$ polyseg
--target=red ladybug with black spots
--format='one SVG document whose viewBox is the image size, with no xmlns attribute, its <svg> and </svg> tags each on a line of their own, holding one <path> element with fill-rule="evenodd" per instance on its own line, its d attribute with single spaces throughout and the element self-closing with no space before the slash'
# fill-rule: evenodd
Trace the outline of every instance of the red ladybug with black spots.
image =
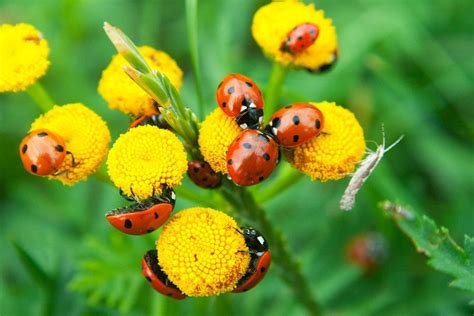
<svg viewBox="0 0 474 316">
<path fill-rule="evenodd" d="M 216 92 L 216 99 L 219 106 L 227 116 L 234 118 L 239 126 L 244 129 L 249 128 L 256 129 L 260 127 L 263 117 L 263 109 L 264 105 L 262 93 L 254 81 L 246 76 L 239 74 L 229 74 L 220 83 Z"/>
<path fill-rule="evenodd" d="M 135 118 L 131 123 L 129 129 L 139 126 L 149 125 L 156 126 L 163 129 L 169 129 L 169 126 L 162 116 L 159 111 L 155 110 L 151 110 Z"/>
<path fill-rule="evenodd" d="M 263 131 L 251 129 L 246 129 L 232 142 L 228 149 L 227 156 L 227 168 L 230 178 L 237 184 L 241 186 L 248 186 L 256 184 L 269 177 L 275 168 L 279 160 L 279 147 L 277 142 L 267 133 Z"/>
<path fill-rule="evenodd" d="M 274 113 L 271 117 L 268 125 L 265 130 L 271 133 L 276 138 L 280 145 L 286 148 L 291 148 L 302 144 L 319 135 L 324 127 L 324 120 L 322 112 L 314 106 L 308 103 L 294 103 L 283 108 Z"/>
<path fill-rule="evenodd" d="M 144 276 L 149 282 L 152 287 L 158 292 L 166 296 L 171 297 L 178 300 L 185 299 L 187 296 L 179 290 L 177 286 L 169 280 L 168 276 L 164 272 L 159 265 L 158 260 L 158 255 L 157 250 L 149 250 L 143 257 L 141 262 L 142 272 Z"/>
<path fill-rule="evenodd" d="M 66 150 L 65 142 L 62 137 L 46 129 L 38 129 L 28 134 L 22 141 L 19 148 L 21 159 L 26 170 L 34 175 L 43 176 L 57 176 L 63 173 L 58 171 L 63 163 L 67 154 L 73 154 Z M 76 165 L 73 157 L 73 167 Z"/>
<path fill-rule="evenodd" d="M 197 185 L 203 188 L 216 188 L 220 186 L 222 181 L 222 178 L 221 174 L 216 173 L 207 162 L 199 160 L 193 160 L 188 162 L 188 168 L 187 173 L 190 179 Z"/>
<path fill-rule="evenodd" d="M 134 235 L 141 235 L 149 233 L 161 227 L 167 220 L 170 216 L 173 210 L 176 199 L 176 196 L 174 192 L 171 188 L 164 188 L 163 193 L 159 196 L 155 196 L 135 203 L 129 206 L 115 209 L 106 214 L 106 218 L 110 224 L 119 230 L 127 234 Z"/>
<path fill-rule="evenodd" d="M 302 52 L 309 47 L 314 44 L 318 37 L 319 33 L 319 27 L 311 23 L 304 23 L 295 27 L 288 33 L 285 41 L 281 45 L 280 50 L 294 55 L 298 54 Z"/>
<path fill-rule="evenodd" d="M 255 286 L 263 279 L 271 264 L 271 254 L 268 248 L 268 244 L 264 237 L 255 229 L 242 227 L 242 233 L 245 239 L 246 244 L 249 249 L 249 252 L 251 256 L 251 262 L 246 273 L 238 282 L 236 287 L 232 292 L 238 293 L 247 291 Z"/>
</svg>

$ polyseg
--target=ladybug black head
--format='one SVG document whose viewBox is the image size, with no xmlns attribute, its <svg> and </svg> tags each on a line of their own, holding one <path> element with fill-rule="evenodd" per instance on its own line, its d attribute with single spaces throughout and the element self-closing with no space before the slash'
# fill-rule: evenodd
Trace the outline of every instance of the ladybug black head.
<svg viewBox="0 0 474 316">
<path fill-rule="evenodd" d="M 262 235 L 261 233 L 254 229 L 250 227 L 241 227 L 242 231 L 242 233 L 244 236 L 247 247 L 249 248 L 251 252 L 256 252 L 257 254 L 262 253 L 268 250 L 268 244 L 266 240 Z"/>
<path fill-rule="evenodd" d="M 236 121 L 239 126 L 244 129 L 259 129 L 262 121 L 263 115 L 263 110 L 261 109 L 257 109 L 254 103 L 250 100 L 249 105 L 242 111 L 240 113 L 236 118 Z"/>
</svg>

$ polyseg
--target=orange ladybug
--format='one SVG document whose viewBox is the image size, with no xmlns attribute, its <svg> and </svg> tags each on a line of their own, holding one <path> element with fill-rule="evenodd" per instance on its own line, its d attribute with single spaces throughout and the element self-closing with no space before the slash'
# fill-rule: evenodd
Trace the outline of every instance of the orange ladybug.
<svg viewBox="0 0 474 316">
<path fill-rule="evenodd" d="M 45 129 L 40 129 L 31 132 L 23 139 L 19 147 L 20 155 L 24 166 L 27 171 L 34 175 L 42 176 L 53 175 L 59 175 L 58 171 L 65 159 L 67 153 L 64 140 L 59 136 L 52 132 Z"/>
</svg>

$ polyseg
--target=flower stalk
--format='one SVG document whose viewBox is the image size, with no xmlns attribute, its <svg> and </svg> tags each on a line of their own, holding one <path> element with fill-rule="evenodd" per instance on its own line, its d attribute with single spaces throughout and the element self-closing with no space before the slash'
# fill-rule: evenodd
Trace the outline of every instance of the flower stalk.
<svg viewBox="0 0 474 316">
<path fill-rule="evenodd" d="M 265 107 L 266 119 L 267 123 L 270 117 L 275 111 L 279 109 L 279 104 L 281 96 L 282 89 L 283 83 L 285 79 L 288 72 L 288 68 L 280 63 L 274 62 L 273 64 L 269 81 L 267 88 L 265 92 Z"/>
<path fill-rule="evenodd" d="M 54 107 L 55 103 L 47 91 L 38 80 L 36 82 L 29 86 L 26 90 L 26 91 L 31 98 L 43 112 L 47 112 Z"/>
</svg>

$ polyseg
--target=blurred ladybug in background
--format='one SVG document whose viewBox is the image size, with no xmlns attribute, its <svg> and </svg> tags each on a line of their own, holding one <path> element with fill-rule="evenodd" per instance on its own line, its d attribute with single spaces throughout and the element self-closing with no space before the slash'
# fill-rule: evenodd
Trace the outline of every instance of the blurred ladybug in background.
<svg viewBox="0 0 474 316">
<path fill-rule="evenodd" d="M 252 129 L 247 129 L 242 132 L 231 144 L 228 149 L 227 156 L 227 168 L 230 178 L 237 184 L 241 186 L 250 186 L 258 183 L 269 177 L 275 168 L 279 160 L 279 147 L 277 142 L 266 132 Z"/>
<path fill-rule="evenodd" d="M 298 146 L 306 142 L 319 135 L 323 127 L 324 121 L 322 112 L 311 104 L 307 103 L 294 103 L 283 108 L 274 113 L 271 117 L 268 126 L 264 129 L 271 133 L 277 140 L 281 146 L 288 148 Z"/>
<path fill-rule="evenodd" d="M 161 227 L 167 220 L 170 216 L 175 204 L 176 196 L 174 192 L 171 188 L 165 187 L 162 194 L 159 196 L 152 196 L 152 197 L 135 203 L 129 206 L 118 208 L 111 211 L 106 214 L 106 218 L 110 224 L 119 230 L 127 234 L 134 235 L 141 235 L 149 233 Z M 125 196 L 125 198 L 130 199 L 129 197 Z"/>
<path fill-rule="evenodd" d="M 251 256 L 251 261 L 248 269 L 246 273 L 238 282 L 236 287 L 232 292 L 238 293 L 247 291 L 255 286 L 263 279 L 271 264 L 271 254 L 269 250 L 268 244 L 263 236 L 256 230 L 252 228 L 241 227 L 241 231 L 237 231 L 244 236 L 247 247 L 249 248 L 249 252 Z"/>
<path fill-rule="evenodd" d="M 65 143 L 62 137 L 52 132 L 45 129 L 40 129 L 30 132 L 22 141 L 19 148 L 21 159 L 26 170 L 34 175 L 43 176 L 57 176 L 66 172 L 67 174 L 67 170 L 59 172 L 59 170 L 64 161 L 67 154 L 72 155 L 72 166 L 75 167 L 77 165 L 71 152 L 67 151 Z"/>
<path fill-rule="evenodd" d="M 309 23 L 304 23 L 295 27 L 288 33 L 285 41 L 281 45 L 280 50 L 294 55 L 298 54 L 302 52 L 309 47 L 314 44 L 318 37 L 319 33 L 319 27 L 313 24 Z"/>
<path fill-rule="evenodd" d="M 149 125 L 156 126 L 163 129 L 169 129 L 169 126 L 161 114 L 158 110 L 153 109 L 153 110 L 148 111 L 141 115 L 135 118 L 131 123 L 129 129 L 139 126 Z"/>
<path fill-rule="evenodd" d="M 365 233 L 353 237 L 346 247 L 346 257 L 348 261 L 368 272 L 375 270 L 379 265 L 385 261 L 388 256 L 388 246 L 385 238 L 380 233 Z"/>
<path fill-rule="evenodd" d="M 255 82 L 251 79 L 241 74 L 229 74 L 220 83 L 216 92 L 216 98 L 218 105 L 224 112 L 227 116 L 234 118 L 238 125 L 243 129 L 249 128 L 254 129 L 258 129 L 262 123 L 263 117 L 263 110 L 264 104 L 262 94 Z"/>
<path fill-rule="evenodd" d="M 193 160 L 188 162 L 188 168 L 187 173 L 190 179 L 197 185 L 203 188 L 215 188 L 221 185 L 222 178 L 221 174 L 216 173 L 207 162 L 199 160 Z"/>
<path fill-rule="evenodd" d="M 149 250 L 143 257 L 141 262 L 142 272 L 145 278 L 149 281 L 151 286 L 158 292 L 164 295 L 180 300 L 188 297 L 180 291 L 177 286 L 170 281 L 165 273 L 159 265 L 158 260 L 158 255 L 157 250 Z"/>
</svg>

